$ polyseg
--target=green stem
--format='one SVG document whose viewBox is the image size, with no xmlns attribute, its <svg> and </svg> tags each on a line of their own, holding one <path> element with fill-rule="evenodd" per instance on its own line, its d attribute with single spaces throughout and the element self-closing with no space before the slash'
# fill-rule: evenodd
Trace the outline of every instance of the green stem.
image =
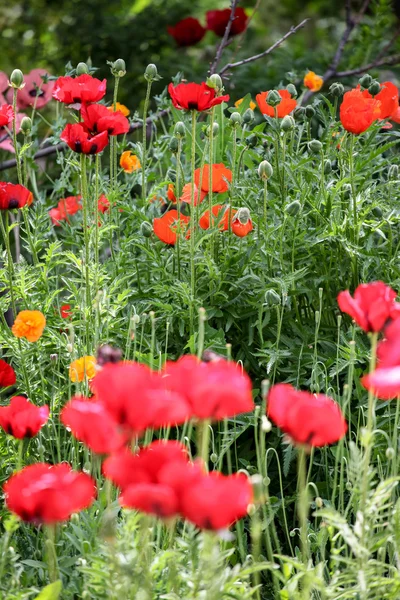
<svg viewBox="0 0 400 600">
<path fill-rule="evenodd" d="M 87 158 L 85 154 L 81 154 L 81 193 L 83 208 L 83 213 L 84 247 L 85 247 L 84 254 L 84 259 L 85 263 L 84 267 L 85 275 L 85 296 L 86 308 L 85 312 L 86 332 L 86 349 L 89 355 L 90 345 L 89 343 L 90 339 L 90 316 L 92 308 L 91 302 L 90 283 L 90 274 L 89 270 L 90 254 L 89 224 L 88 219 L 88 198 L 86 162 Z"/>
<path fill-rule="evenodd" d="M 201 359 L 204 347 L 204 333 L 205 313 L 205 309 L 200 307 L 199 312 L 199 324 L 198 343 L 197 356 L 199 360 Z"/>
<path fill-rule="evenodd" d="M 299 519 L 300 529 L 301 552 L 305 571 L 302 588 L 302 600 L 309 600 L 309 587 L 307 575 L 309 555 L 308 541 L 307 534 L 309 505 L 308 488 L 306 482 L 306 450 L 301 446 L 298 450 L 298 497 L 297 510 Z"/>
<path fill-rule="evenodd" d="M 191 220 L 190 251 L 191 293 L 190 312 L 190 327 L 191 333 L 193 333 L 194 323 L 194 310 L 196 286 L 195 277 L 195 264 L 194 260 L 195 248 L 195 233 L 196 229 L 195 216 L 196 213 L 194 204 L 195 198 L 195 185 L 194 176 L 196 156 L 196 124 L 197 114 L 194 109 L 192 112 L 192 133 L 191 156 L 191 194 L 190 213 Z"/>
<path fill-rule="evenodd" d="M 146 197 L 146 151 L 147 131 L 146 122 L 151 90 L 152 81 L 148 81 L 143 113 L 143 126 L 142 149 L 142 200 L 145 201 Z"/>
<path fill-rule="evenodd" d="M 11 248 L 8 233 L 8 214 L 6 211 L 5 216 L 5 225 L 3 221 L 3 216 L 4 215 L 0 214 L 0 227 L 6 249 L 8 266 L 8 274 L 11 300 L 11 304 L 14 316 L 16 316 L 16 306 L 13 286 L 14 272 L 14 266 L 12 258 Z"/>
<path fill-rule="evenodd" d="M 55 526 L 46 526 L 45 529 L 47 538 L 45 543 L 46 551 L 46 557 L 48 565 L 49 575 L 50 582 L 53 583 L 59 579 L 59 574 L 58 567 L 56 550 L 55 545 L 55 535 L 56 533 Z"/>
<path fill-rule="evenodd" d="M 209 419 L 204 419 L 198 423 L 198 434 L 199 438 L 198 443 L 198 453 L 202 461 L 204 468 L 208 471 L 209 450 L 210 432 L 210 427 L 211 427 Z"/>
<path fill-rule="evenodd" d="M 20 159 L 19 150 L 17 142 L 16 122 L 17 108 L 17 97 L 18 91 L 15 87 L 13 90 L 13 109 L 14 113 L 13 126 L 12 128 L 13 132 L 13 141 L 17 170 L 18 180 L 19 184 L 23 184 L 22 172 Z"/>
<path fill-rule="evenodd" d="M 180 240 L 181 234 L 180 230 L 181 224 L 180 196 L 181 195 L 180 186 L 181 164 L 180 160 L 182 149 L 182 139 L 178 137 L 178 151 L 176 157 L 177 168 L 176 171 L 176 184 L 175 188 L 177 208 L 178 218 L 178 227 L 176 239 L 177 265 L 178 278 L 180 281 L 181 275 L 180 252 Z"/>
</svg>

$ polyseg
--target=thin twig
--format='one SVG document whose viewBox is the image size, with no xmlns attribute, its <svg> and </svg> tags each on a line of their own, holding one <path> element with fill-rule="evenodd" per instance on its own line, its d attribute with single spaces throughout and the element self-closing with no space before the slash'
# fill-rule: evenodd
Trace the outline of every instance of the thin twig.
<svg viewBox="0 0 400 600">
<path fill-rule="evenodd" d="M 221 76 L 227 71 L 260 59 L 270 54 L 278 47 L 289 37 L 295 33 L 304 26 L 310 20 L 305 18 L 302 22 L 295 26 L 290 28 L 290 30 L 270 47 L 268 49 L 261 53 L 233 63 L 228 63 L 221 69 L 219 73 Z"/>
<path fill-rule="evenodd" d="M 225 29 L 225 31 L 217 50 L 215 58 L 210 68 L 210 74 L 214 74 L 216 70 L 218 64 L 221 58 L 223 50 L 227 45 L 229 36 L 231 29 L 232 24 L 235 19 L 235 15 L 236 9 L 239 3 L 239 0 L 231 0 L 231 11 L 229 19 Z"/>
<path fill-rule="evenodd" d="M 345 71 L 337 72 L 336 77 L 340 78 L 354 75 L 358 75 L 370 70 L 370 69 L 386 65 L 394 65 L 400 63 L 400 53 L 392 56 L 387 56 L 379 60 L 376 60 L 370 63 L 359 68 Z"/>
</svg>

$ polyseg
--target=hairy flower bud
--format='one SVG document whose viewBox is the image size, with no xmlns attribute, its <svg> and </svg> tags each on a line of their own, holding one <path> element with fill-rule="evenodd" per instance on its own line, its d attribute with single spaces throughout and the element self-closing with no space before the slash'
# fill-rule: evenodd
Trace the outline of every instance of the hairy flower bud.
<svg viewBox="0 0 400 600">
<path fill-rule="evenodd" d="M 351 194 L 351 184 L 349 183 L 344 183 L 342 187 L 344 200 L 345 199 L 349 199 Z"/>
<path fill-rule="evenodd" d="M 388 179 L 391 180 L 397 180 L 399 176 L 399 166 L 395 164 L 394 164 L 392 165 L 391 165 L 388 171 Z"/>
<path fill-rule="evenodd" d="M 298 94 L 297 90 L 294 84 L 291 83 L 286 86 L 287 91 L 290 93 L 293 98 L 296 98 Z"/>
<path fill-rule="evenodd" d="M 172 153 L 177 153 L 179 148 L 179 143 L 177 138 L 176 137 L 172 137 L 170 141 L 169 148 Z"/>
<path fill-rule="evenodd" d="M 243 123 L 246 125 L 251 125 L 253 122 L 255 118 L 254 111 L 250 108 L 248 108 L 243 114 Z"/>
<path fill-rule="evenodd" d="M 86 74 L 89 74 L 89 69 L 86 63 L 82 62 L 79 62 L 76 68 L 76 75 L 78 76 Z"/>
<path fill-rule="evenodd" d="M 293 117 L 297 120 L 299 121 L 303 121 L 305 117 L 305 108 L 301 106 L 297 106 L 293 113 Z"/>
<path fill-rule="evenodd" d="M 20 125 L 20 129 L 24 136 L 28 136 L 31 132 L 32 126 L 32 121 L 30 117 L 25 116 L 22 120 Z"/>
<path fill-rule="evenodd" d="M 373 81 L 372 77 L 368 74 L 364 74 L 359 80 L 361 87 L 365 88 L 369 88 L 369 87 Z"/>
<path fill-rule="evenodd" d="M 341 83 L 337 82 L 334 82 L 329 88 L 329 90 L 332 95 L 333 96 L 338 98 L 344 95 L 344 87 Z"/>
<path fill-rule="evenodd" d="M 318 509 L 322 508 L 324 503 L 322 498 L 318 496 L 318 497 L 315 498 L 315 504 Z"/>
<path fill-rule="evenodd" d="M 332 164 L 330 160 L 328 158 L 324 163 L 324 174 L 327 175 L 331 173 L 332 169 Z"/>
<path fill-rule="evenodd" d="M 267 99 L 267 103 L 268 105 L 274 107 L 281 103 L 282 98 L 276 90 L 272 90 L 268 92 Z"/>
<path fill-rule="evenodd" d="M 281 124 L 281 128 L 284 132 L 288 132 L 294 129 L 295 127 L 295 121 L 293 117 L 289 115 L 287 115 L 282 119 Z"/>
<path fill-rule="evenodd" d="M 322 151 L 323 147 L 322 143 L 318 140 L 312 140 L 308 143 L 308 147 L 311 153 L 315 154 L 319 154 Z"/>
<path fill-rule="evenodd" d="M 141 224 L 140 228 L 141 234 L 145 237 L 149 238 L 151 236 L 153 228 L 152 227 L 151 223 L 145 221 Z"/>
<path fill-rule="evenodd" d="M 280 305 L 281 303 L 281 298 L 279 294 L 274 289 L 270 289 L 265 292 L 264 300 L 265 298 L 265 304 L 268 306 L 273 306 Z"/>
<path fill-rule="evenodd" d="M 379 82 L 374 80 L 368 88 L 368 92 L 373 96 L 376 96 L 381 90 L 381 86 Z"/>
<path fill-rule="evenodd" d="M 310 119 L 314 117 L 315 113 L 315 110 L 313 106 L 312 105 L 308 105 L 305 109 L 305 113 L 306 117 Z"/>
<path fill-rule="evenodd" d="M 11 75 L 10 80 L 10 86 L 16 89 L 22 89 L 24 86 L 24 77 L 22 71 L 18 69 L 14 69 Z"/>
<path fill-rule="evenodd" d="M 157 80 L 160 79 L 157 68 L 155 64 L 149 64 L 146 68 L 144 75 L 145 79 L 149 82 L 152 82 Z"/>
<path fill-rule="evenodd" d="M 296 200 L 286 206 L 285 210 L 288 215 L 294 216 L 298 214 L 301 208 L 300 202 Z"/>
<path fill-rule="evenodd" d="M 113 63 L 111 65 L 111 73 L 116 77 L 121 77 L 125 76 L 126 72 L 126 65 L 124 60 L 122 59 L 118 59 Z"/>
<path fill-rule="evenodd" d="M 392 447 L 388 447 L 386 450 L 386 457 L 388 460 L 392 460 L 395 456 L 395 452 L 393 448 Z"/>
<path fill-rule="evenodd" d="M 216 122 L 215 121 L 212 125 L 212 131 L 210 126 L 207 127 L 206 134 L 209 138 L 212 132 L 212 136 L 215 137 L 218 135 L 219 131 L 219 124 Z"/>
<path fill-rule="evenodd" d="M 383 216 L 383 212 L 381 208 L 378 206 L 374 206 L 376 207 L 373 207 L 371 212 L 375 217 L 380 218 Z"/>
<path fill-rule="evenodd" d="M 219 74 L 212 74 L 207 80 L 207 85 L 212 88 L 216 90 L 217 92 L 221 92 L 223 89 L 223 83 L 221 78 Z"/>
<path fill-rule="evenodd" d="M 271 164 L 268 161 L 264 160 L 259 165 L 258 170 L 258 174 L 260 178 L 260 179 L 265 180 L 264 181 L 269 179 L 273 174 L 273 168 Z"/>
<path fill-rule="evenodd" d="M 174 133 L 175 137 L 179 139 L 183 139 L 184 138 L 186 133 L 186 129 L 184 124 L 182 121 L 178 121 L 175 125 L 174 129 Z"/>
<path fill-rule="evenodd" d="M 236 126 L 241 124 L 242 122 L 242 118 L 239 112 L 233 112 L 230 117 L 230 122 L 231 126 L 236 127 Z"/>
</svg>

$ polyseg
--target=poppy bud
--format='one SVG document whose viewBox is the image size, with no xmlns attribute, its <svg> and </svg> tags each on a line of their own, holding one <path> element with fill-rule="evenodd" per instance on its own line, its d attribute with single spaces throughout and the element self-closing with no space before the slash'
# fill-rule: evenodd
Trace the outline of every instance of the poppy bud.
<svg viewBox="0 0 400 600">
<path fill-rule="evenodd" d="M 144 237 L 148 238 L 151 236 L 152 232 L 153 229 L 151 224 L 148 222 L 146 221 L 141 224 L 140 229 L 141 233 Z"/>
<path fill-rule="evenodd" d="M 16 89 L 22 89 L 24 86 L 24 77 L 22 71 L 18 69 L 14 69 L 11 75 L 9 85 L 10 83 L 10 86 Z"/>
<path fill-rule="evenodd" d="M 58 354 L 54 353 L 52 354 L 50 354 L 50 358 L 51 362 L 57 362 L 58 358 Z"/>
<path fill-rule="evenodd" d="M 276 90 L 272 90 L 268 92 L 267 98 L 266 100 L 268 105 L 274 107 L 278 105 L 282 100 L 281 96 L 279 94 Z"/>
<path fill-rule="evenodd" d="M 223 83 L 221 78 L 219 74 L 212 74 L 207 80 L 207 85 L 212 88 L 216 90 L 217 92 L 221 92 L 223 89 Z"/>
<path fill-rule="evenodd" d="M 264 295 L 265 300 L 265 304 L 268 306 L 273 306 L 280 305 L 281 303 L 281 298 L 279 294 L 273 289 L 270 289 L 265 292 L 265 297 Z"/>
<path fill-rule="evenodd" d="M 346 483 L 346 487 L 345 485 L 347 491 L 351 491 L 353 487 L 351 481 L 347 481 Z"/>
<path fill-rule="evenodd" d="M 303 121 L 305 117 L 305 108 L 301 106 L 297 106 L 293 113 L 293 116 L 296 120 Z"/>
<path fill-rule="evenodd" d="M 264 160 L 259 165 L 258 170 L 258 174 L 261 179 L 265 181 L 272 177 L 273 173 L 273 168 L 271 164 L 268 161 Z"/>
<path fill-rule="evenodd" d="M 256 135 L 254 134 L 253 134 L 246 138 L 246 145 L 251 148 L 256 146 L 258 140 Z"/>
<path fill-rule="evenodd" d="M 392 447 L 388 447 L 385 454 L 386 454 L 386 458 L 389 460 L 392 460 L 394 458 L 395 454 L 395 452 L 393 448 Z"/>
<path fill-rule="evenodd" d="M 152 64 L 149 64 L 146 68 L 144 75 L 145 79 L 150 83 L 156 80 L 160 79 L 156 65 Z"/>
<path fill-rule="evenodd" d="M 230 124 L 232 127 L 236 127 L 236 126 L 241 124 L 242 120 L 242 118 L 239 112 L 233 112 L 230 117 Z"/>
<path fill-rule="evenodd" d="M 390 180 L 394 180 L 398 179 L 399 175 L 399 169 L 398 165 L 394 164 L 395 165 L 391 165 L 388 171 L 388 179 Z"/>
<path fill-rule="evenodd" d="M 183 139 L 185 137 L 186 131 L 184 123 L 181 121 L 180 121 L 176 123 L 174 129 L 174 133 L 175 137 L 179 139 Z"/>
<path fill-rule="evenodd" d="M 368 74 L 364 74 L 359 80 L 360 85 L 364 88 L 369 88 L 373 81 L 372 77 Z"/>
<path fill-rule="evenodd" d="M 323 499 L 320 497 L 316 497 L 315 500 L 315 504 L 317 508 L 322 508 L 323 506 Z"/>
<path fill-rule="evenodd" d="M 287 90 L 293 98 L 296 98 L 298 94 L 297 90 L 295 86 L 296 85 L 289 83 L 286 87 Z"/>
<path fill-rule="evenodd" d="M 179 148 L 179 143 L 177 138 L 176 137 L 172 137 L 170 141 L 169 148 L 172 153 L 177 153 Z"/>
<path fill-rule="evenodd" d="M 344 93 L 344 87 L 341 83 L 335 82 L 330 86 L 329 90 L 333 97 L 341 97 Z"/>
<path fill-rule="evenodd" d="M 315 110 L 313 106 L 310 105 L 305 108 L 305 113 L 306 117 L 310 119 L 314 117 L 315 113 Z"/>
<path fill-rule="evenodd" d="M 97 351 L 97 364 L 101 366 L 105 365 L 107 363 L 117 363 L 121 361 L 122 357 L 122 351 L 118 348 L 113 347 L 108 344 L 99 347 Z"/>
<path fill-rule="evenodd" d="M 368 92 L 373 96 L 376 96 L 381 91 L 381 87 L 379 82 L 374 80 L 368 88 Z"/>
<path fill-rule="evenodd" d="M 327 175 L 331 173 L 332 169 L 332 164 L 330 160 L 328 159 L 329 160 L 325 160 L 324 165 L 324 174 Z"/>
<path fill-rule="evenodd" d="M 294 216 L 298 214 L 301 208 L 300 202 L 296 200 L 286 206 L 285 210 L 289 215 Z"/>
<path fill-rule="evenodd" d="M 351 184 L 347 183 L 345 184 L 344 184 L 342 188 L 343 190 L 343 195 L 344 199 L 349 199 L 351 194 Z"/>
<path fill-rule="evenodd" d="M 378 206 L 376 206 L 372 208 L 372 212 L 375 217 L 380 218 L 382 217 L 383 213 L 380 207 Z"/>
<path fill-rule="evenodd" d="M 89 74 L 89 69 L 86 63 L 82 62 L 79 62 L 76 68 L 76 75 L 78 76 L 86 74 Z"/>
<path fill-rule="evenodd" d="M 121 77 L 125 76 L 126 72 L 126 65 L 124 60 L 122 59 L 118 59 L 113 63 L 111 65 L 111 73 L 116 77 Z"/>
<path fill-rule="evenodd" d="M 308 143 L 308 147 L 311 153 L 312 152 L 314 154 L 319 154 L 322 150 L 323 146 L 321 142 L 318 140 L 312 140 Z"/>
<path fill-rule="evenodd" d="M 23 117 L 22 122 L 21 120 L 20 128 L 24 136 L 28 136 L 31 132 L 32 126 L 32 121 L 30 117 Z"/>
<path fill-rule="evenodd" d="M 219 131 L 219 126 L 217 122 L 215 122 L 212 124 L 212 136 L 215 137 L 218 135 Z M 206 132 L 207 137 L 210 137 L 211 133 L 211 127 L 209 126 L 208 125 Z"/>
<path fill-rule="evenodd" d="M 282 119 L 281 124 L 281 128 L 284 132 L 288 132 L 294 129 L 295 125 L 295 122 L 293 117 L 289 115 L 287 115 Z"/>
<path fill-rule="evenodd" d="M 264 415 L 263 415 L 261 419 L 261 428 L 263 432 L 268 433 L 270 432 L 272 428 L 272 424 L 270 420 Z"/>
<path fill-rule="evenodd" d="M 213 464 L 217 464 L 216 463 L 218 460 L 218 455 L 216 453 L 212 453 L 210 456 L 210 459 Z"/>
<path fill-rule="evenodd" d="M 251 108 L 247 108 L 243 115 L 243 122 L 245 125 L 249 125 L 253 123 L 255 117 L 254 112 Z"/>
<path fill-rule="evenodd" d="M 235 220 L 238 221 L 243 224 L 247 224 L 250 219 L 251 221 L 251 217 L 249 209 L 245 207 L 242 207 L 237 210 L 237 212 L 235 216 Z"/>
</svg>

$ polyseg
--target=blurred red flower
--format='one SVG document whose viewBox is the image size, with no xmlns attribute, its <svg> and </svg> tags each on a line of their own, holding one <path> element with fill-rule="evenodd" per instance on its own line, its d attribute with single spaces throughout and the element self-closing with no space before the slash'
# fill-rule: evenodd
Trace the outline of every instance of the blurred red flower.
<svg viewBox="0 0 400 600">
<path fill-rule="evenodd" d="M 22 185 L 3 182 L 0 182 L 0 210 L 6 210 L 10 209 L 21 208 L 26 205 L 30 206 L 33 201 L 33 195 L 27 188 Z"/>
<path fill-rule="evenodd" d="M 126 133 L 129 131 L 129 120 L 123 115 L 121 111 L 110 111 L 105 105 L 99 104 L 94 104 L 88 105 L 82 104 L 81 113 L 85 127 L 94 135 L 99 133 L 106 132 L 110 135 L 118 135 Z"/>
<path fill-rule="evenodd" d="M 108 133 L 104 131 L 96 135 L 91 136 L 90 134 L 82 123 L 76 123 L 74 124 L 67 124 L 62 133 L 60 139 L 65 142 L 74 152 L 86 154 L 96 154 L 104 150 L 104 149 L 109 143 Z"/>
<path fill-rule="evenodd" d="M 386 119 L 392 117 L 392 115 L 396 115 L 396 113 L 399 107 L 399 92 L 397 86 L 392 83 L 391 81 L 381 83 L 381 91 L 375 96 L 375 100 L 380 101 L 380 119 Z M 363 93 L 366 97 L 372 97 L 366 89 Z"/>
<path fill-rule="evenodd" d="M 17 97 L 17 104 L 19 109 L 24 109 L 34 105 L 38 109 L 42 108 L 51 101 L 55 83 L 54 80 L 49 80 L 45 83 L 42 77 L 45 77 L 49 75 L 47 71 L 43 69 L 34 69 L 24 76 L 24 80 L 25 86 L 19 90 Z"/>
<path fill-rule="evenodd" d="M 61 306 L 60 311 L 61 316 L 63 319 L 67 319 L 71 318 L 72 315 L 71 306 L 70 304 L 66 304 Z"/>
<path fill-rule="evenodd" d="M 110 207 L 110 203 L 107 197 L 103 194 L 98 198 L 98 208 L 99 212 L 103 214 L 108 211 Z"/>
<path fill-rule="evenodd" d="M 212 215 L 217 218 L 212 220 L 215 222 L 218 221 L 218 226 L 221 231 L 227 231 L 229 228 L 229 209 L 225 206 L 221 204 L 217 204 L 212 207 Z M 199 226 L 203 229 L 208 229 L 210 226 L 210 211 L 206 210 L 200 218 L 199 221 Z M 236 210 L 230 210 L 231 216 L 232 218 L 236 214 Z"/>
<path fill-rule="evenodd" d="M 207 30 L 202 26 L 198 20 L 192 17 L 188 17 L 183 19 L 173 26 L 169 26 L 167 29 L 169 34 L 174 38 L 178 46 L 183 47 L 191 46 L 196 44 L 202 40 Z"/>
<path fill-rule="evenodd" d="M 379 398 L 385 400 L 400 396 L 400 319 L 396 319 L 387 326 L 384 331 L 385 339 L 380 342 L 377 349 L 378 366 L 376 370 L 371 373 L 364 376 L 361 380 L 362 385 L 367 389 L 372 391 Z"/>
<path fill-rule="evenodd" d="M 223 37 L 224 34 L 231 15 L 231 8 L 218 10 L 211 10 L 206 13 L 207 29 L 213 31 L 217 36 Z M 243 8 L 239 7 L 235 9 L 234 19 L 231 25 L 230 36 L 234 36 L 239 34 L 246 30 L 248 18 Z"/>
<path fill-rule="evenodd" d="M 229 95 L 221 96 L 216 96 L 215 89 L 211 88 L 204 82 L 200 84 L 194 83 L 181 83 L 175 86 L 171 82 L 168 87 L 168 90 L 175 108 L 182 110 L 196 110 L 200 112 L 208 110 L 213 107 L 229 100 Z"/>
<path fill-rule="evenodd" d="M 53 466 L 45 463 L 38 463 L 26 467 L 12 476 L 4 486 L 5 499 L 7 508 L 25 521 L 37 524 L 52 524 L 68 520 L 73 513 L 79 512 L 92 504 L 96 496 L 96 488 L 93 479 L 85 473 L 74 471 L 68 464 L 64 463 Z"/>
<path fill-rule="evenodd" d="M 38 407 L 29 402 L 25 397 L 20 396 L 16 396 L 11 399 L 9 406 L 0 407 L 0 426 L 9 434 L 19 439 L 30 438 L 36 435 L 47 421 L 49 416 L 49 406 Z"/>
<path fill-rule="evenodd" d="M 339 406 L 329 397 L 319 394 L 315 395 L 304 391 L 298 391 L 288 384 L 277 384 L 271 388 L 268 398 L 268 417 L 297 444 L 319 447 L 328 445 L 336 442 L 344 436 L 347 430 L 347 424 Z"/>
<path fill-rule="evenodd" d="M 0 387 L 7 387 L 16 384 L 16 375 L 14 370 L 11 365 L 9 365 L 5 360 L 0 359 Z"/>
<path fill-rule="evenodd" d="M 232 180 L 232 171 L 223 164 L 212 164 L 212 192 L 217 193 L 222 193 L 227 192 L 229 188 L 229 184 Z M 197 187 L 200 187 L 200 174 L 202 170 L 201 191 L 208 193 L 210 189 L 210 164 L 204 164 L 203 169 L 199 168 L 194 171 L 194 181 Z"/>
<path fill-rule="evenodd" d="M 277 91 L 282 99 L 280 103 L 275 107 L 270 106 L 267 102 L 267 97 L 270 91 L 262 92 L 256 95 L 256 101 L 260 110 L 262 114 L 272 117 L 275 117 L 275 111 L 278 118 L 282 118 L 288 115 L 296 108 L 297 104 L 296 100 L 292 98 L 291 94 L 285 89 L 282 89 Z"/>
<path fill-rule="evenodd" d="M 70 196 L 62 199 L 58 202 L 57 207 L 49 210 L 49 215 L 54 226 L 61 226 L 61 221 L 66 220 L 68 221 L 68 215 L 72 215 L 76 213 L 82 209 L 81 196 Z"/>
<path fill-rule="evenodd" d="M 106 87 L 107 83 L 106 79 L 100 80 L 88 74 L 83 74 L 75 78 L 67 76 L 58 78 L 55 83 L 52 95 L 57 100 L 66 104 L 87 103 L 97 102 L 103 98 L 106 92 Z"/>
<path fill-rule="evenodd" d="M 174 209 L 164 213 L 163 217 L 155 218 L 153 221 L 153 230 L 156 236 L 163 242 L 170 245 L 174 245 L 176 243 L 178 232 L 178 226 L 181 231 L 186 231 L 186 225 L 190 222 L 190 218 L 180 213 L 180 223 L 178 217 L 178 211 Z"/>
<path fill-rule="evenodd" d="M 382 282 L 378 281 L 359 285 L 354 292 L 354 298 L 350 295 L 349 291 L 344 291 L 340 292 L 337 299 L 340 310 L 350 315 L 359 326 L 366 332 L 374 331 L 376 332 L 381 331 L 388 320 L 400 316 L 400 305 L 395 302 L 397 294 L 394 290 Z"/>
<path fill-rule="evenodd" d="M 342 103 L 340 107 L 340 119 L 343 126 L 347 131 L 357 135 L 367 130 L 377 119 L 381 118 L 381 102 L 371 96 L 367 90 L 362 92 L 359 86 L 357 88 L 349 91 L 344 94 Z"/>
<path fill-rule="evenodd" d="M 12 106 L 8 104 L 5 104 L 0 107 L 0 127 L 8 126 L 13 121 L 14 117 L 14 112 Z"/>
</svg>

